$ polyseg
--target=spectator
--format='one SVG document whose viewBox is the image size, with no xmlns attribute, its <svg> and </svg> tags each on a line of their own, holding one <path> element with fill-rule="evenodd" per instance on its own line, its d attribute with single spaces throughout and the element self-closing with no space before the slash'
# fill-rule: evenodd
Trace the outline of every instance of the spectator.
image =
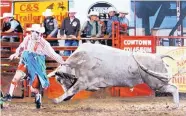
<svg viewBox="0 0 186 116">
<path fill-rule="evenodd" d="M 84 35 L 86 35 L 87 38 L 93 37 L 97 37 L 97 38 L 101 37 L 101 26 L 97 20 L 97 19 L 99 15 L 99 13 L 95 11 L 91 11 L 88 16 L 90 20 L 85 22 L 82 28 L 82 33 L 83 31 Z M 98 41 L 91 40 L 90 42 L 93 43 L 98 42 Z"/>
<path fill-rule="evenodd" d="M 99 18 L 98 16 L 97 20 L 101 27 L 101 37 L 105 37 L 104 36 L 106 33 L 106 26 L 104 21 L 100 19 Z"/>
<path fill-rule="evenodd" d="M 43 25 L 45 29 L 45 33 L 43 34 L 45 34 L 47 38 L 57 38 L 58 30 L 58 23 L 56 19 L 52 16 L 53 14 L 51 10 L 52 9 L 47 9 L 45 10 L 47 11 L 43 12 L 43 16 L 45 16 L 45 18 L 43 22 Z M 58 40 L 53 40 L 51 41 L 48 42 L 52 45 L 50 46 L 58 46 L 59 45 Z"/>
<path fill-rule="evenodd" d="M 9 91 L 7 95 L 3 98 L 3 101 L 11 101 L 13 94 L 14 89 L 19 80 L 24 78 L 27 74 L 29 78 L 29 84 L 31 87 L 31 91 L 35 93 L 36 95 L 36 105 L 40 105 L 41 103 L 41 95 L 39 92 L 39 86 L 40 84 L 42 88 L 47 88 L 49 85 L 49 81 L 46 74 L 45 55 L 55 60 L 61 64 L 65 63 L 64 62 L 61 56 L 56 53 L 55 52 L 48 42 L 41 36 L 44 31 L 44 27 L 40 27 L 40 24 L 32 24 L 32 27 L 27 30 L 32 32 L 31 33 L 25 37 L 23 41 L 16 50 L 17 51 L 8 58 L 11 60 L 20 57 L 20 61 L 16 72 L 14 76 L 10 85 Z"/>
<path fill-rule="evenodd" d="M 13 14 L 11 13 L 3 13 L 3 17 L 0 18 L 3 19 L 2 32 L 9 33 L 23 33 L 23 30 L 19 21 L 13 18 Z M 4 41 L 8 41 L 13 42 L 18 41 L 17 38 L 18 40 L 18 36 L 3 36 L 2 39 Z"/>
<path fill-rule="evenodd" d="M 129 26 L 129 21 L 126 17 L 127 14 L 128 16 L 128 12 L 124 10 L 123 11 L 119 11 L 119 20 L 120 24 L 127 24 L 125 25 Z"/>
<path fill-rule="evenodd" d="M 128 12 L 124 10 L 120 10 L 119 13 L 119 21 L 121 25 L 120 30 L 120 34 L 122 34 L 129 35 L 128 28 L 129 24 L 129 20 L 127 19 L 126 15 L 128 15 Z"/>
<path fill-rule="evenodd" d="M 107 22 L 107 34 L 109 35 L 109 39 L 111 37 L 112 33 L 112 23 L 116 21 L 120 22 L 119 21 L 119 20 L 117 16 L 116 15 L 116 9 L 112 7 L 110 7 L 108 8 L 109 18 Z M 107 45 L 112 46 L 112 40 L 107 40 Z"/>
<path fill-rule="evenodd" d="M 98 16 L 97 19 L 97 20 L 101 27 L 101 36 L 103 39 L 106 33 L 106 28 L 105 21 L 104 21 L 100 19 L 99 18 Z M 99 44 L 100 43 L 105 45 L 106 44 L 106 40 L 99 40 Z"/>
<path fill-rule="evenodd" d="M 117 21 L 119 22 L 119 19 L 116 15 L 116 9 L 112 7 L 110 7 L 108 8 L 109 18 L 107 24 L 107 34 L 111 35 L 112 31 L 112 22 Z"/>
<path fill-rule="evenodd" d="M 80 27 L 80 23 L 79 18 L 78 20 L 75 16 L 76 12 L 74 9 L 71 9 L 68 11 L 69 17 L 65 18 L 62 23 L 60 31 L 61 38 L 70 38 L 75 39 L 73 40 L 65 40 L 65 46 L 78 46 L 78 40 L 75 40 L 79 35 Z M 65 50 L 64 53 L 65 56 L 71 56 L 69 55 L 73 52 L 69 50 Z"/>
</svg>

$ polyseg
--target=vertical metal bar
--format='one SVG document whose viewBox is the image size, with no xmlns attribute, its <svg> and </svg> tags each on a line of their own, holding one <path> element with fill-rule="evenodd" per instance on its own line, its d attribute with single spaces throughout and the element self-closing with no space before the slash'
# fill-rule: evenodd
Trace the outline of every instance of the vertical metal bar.
<svg viewBox="0 0 186 116">
<path fill-rule="evenodd" d="M 136 36 L 136 0 L 134 0 L 134 36 Z"/>
<path fill-rule="evenodd" d="M 115 47 L 115 22 L 113 22 L 112 25 L 112 47 Z"/>
<path fill-rule="evenodd" d="M 180 7 L 181 3 L 180 5 L 180 0 L 177 0 L 176 3 L 177 17 L 177 21 L 181 20 L 180 19 L 180 15 L 181 5 Z M 181 29 L 182 25 L 179 25 L 177 29 L 177 36 L 181 36 Z M 182 39 L 177 39 L 176 42 L 178 45 L 178 46 L 182 46 Z"/>
</svg>

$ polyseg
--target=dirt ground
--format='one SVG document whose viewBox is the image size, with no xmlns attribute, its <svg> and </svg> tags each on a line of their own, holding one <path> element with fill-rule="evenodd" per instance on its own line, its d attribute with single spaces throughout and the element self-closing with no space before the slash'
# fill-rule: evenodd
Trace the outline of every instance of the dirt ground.
<svg viewBox="0 0 186 116">
<path fill-rule="evenodd" d="M 14 100 L 9 104 L 5 104 L 6 106 L 5 108 L 1 110 L 1 116 L 186 116 L 186 99 L 182 98 L 180 101 L 180 106 L 178 109 L 174 109 L 174 105 L 172 101 L 172 97 L 149 97 L 127 98 L 109 97 L 107 98 L 92 98 L 81 100 L 73 100 L 65 102 L 63 102 L 59 104 L 54 104 L 50 101 L 44 101 L 41 109 L 36 109 L 34 103 L 30 101 L 29 102 L 24 100 Z"/>
</svg>

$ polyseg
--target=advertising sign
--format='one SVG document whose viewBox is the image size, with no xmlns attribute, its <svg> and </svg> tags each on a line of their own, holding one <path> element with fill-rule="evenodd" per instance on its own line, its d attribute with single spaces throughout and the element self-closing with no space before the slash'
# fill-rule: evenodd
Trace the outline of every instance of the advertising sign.
<svg viewBox="0 0 186 116">
<path fill-rule="evenodd" d="M 91 10 L 93 10 L 99 12 L 99 18 L 103 20 L 104 21 L 106 21 L 108 18 L 108 8 L 110 7 L 114 7 L 117 11 L 122 10 L 128 11 L 129 13 L 130 14 L 131 0 L 73 0 L 73 5 L 68 6 L 71 8 L 72 7 L 77 10 L 77 12 L 76 17 L 80 19 L 81 24 L 84 24 L 88 19 L 88 15 Z M 131 15 L 127 15 L 128 20 L 131 17 L 129 16 Z"/>
<path fill-rule="evenodd" d="M 134 52 L 151 53 L 155 53 L 155 37 L 151 36 L 123 36 L 122 38 L 121 36 L 120 45 L 120 49 L 122 49 L 126 51 Z M 125 97 L 142 96 L 150 96 L 154 94 L 154 93 L 147 84 L 141 83 L 143 84 L 139 84 L 133 87 L 131 91 L 131 88 L 123 87 L 119 87 L 120 95 L 121 97 Z M 116 90 L 117 92 L 117 89 Z"/>
<path fill-rule="evenodd" d="M 99 12 L 99 19 L 104 20 L 104 21 L 108 19 L 109 17 L 108 12 L 108 8 L 111 7 L 115 7 L 113 5 L 106 2 L 97 2 L 94 4 L 89 8 L 87 13 L 88 13 L 89 15 L 90 11 L 95 11 Z"/>
<path fill-rule="evenodd" d="M 44 21 L 44 16 L 42 16 L 43 12 L 47 9 L 52 9 L 53 15 L 57 20 L 59 25 L 60 25 L 63 19 L 67 16 L 68 6 L 68 0 L 62 0 L 58 1 L 51 2 L 51 1 L 34 2 L 15 2 L 14 13 L 15 19 L 19 20 L 23 26 L 26 23 L 42 23 L 43 19 Z"/>
<path fill-rule="evenodd" d="M 173 76 L 172 82 L 176 85 L 177 85 L 179 89 L 179 93 L 180 92 L 186 93 L 186 47 L 170 47 L 158 46 L 157 49 L 157 53 L 162 54 L 164 54 L 169 55 L 175 59 L 176 60 L 168 59 L 170 58 L 165 59 L 164 57 L 164 62 L 165 60 L 166 64 L 168 64 L 170 68 L 169 67 L 169 71 L 171 71 Z"/>
<path fill-rule="evenodd" d="M 155 37 L 151 36 L 145 37 L 147 36 L 125 36 L 127 37 L 123 37 L 121 40 L 121 46 L 120 48 L 126 51 L 135 52 L 151 53 L 154 53 L 155 51 Z"/>
<path fill-rule="evenodd" d="M 3 12 L 4 14 L 5 12 L 10 13 L 12 9 L 12 2 L 10 1 L 1 1 L 0 4 L 1 13 L 0 16 L 1 17 L 3 16 Z"/>
</svg>

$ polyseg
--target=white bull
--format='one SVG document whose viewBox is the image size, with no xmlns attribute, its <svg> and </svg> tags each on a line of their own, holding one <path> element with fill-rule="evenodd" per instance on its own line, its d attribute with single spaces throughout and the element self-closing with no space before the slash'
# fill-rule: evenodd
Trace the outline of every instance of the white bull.
<svg viewBox="0 0 186 116">
<path fill-rule="evenodd" d="M 78 47 L 78 49 L 66 60 L 65 65 L 59 67 L 54 71 L 47 76 L 56 75 L 57 79 L 60 81 L 65 92 L 62 96 L 54 100 L 55 103 L 59 103 L 59 102 L 71 99 L 75 94 L 81 90 L 98 90 L 101 88 L 112 86 L 119 86 L 132 87 L 138 84 L 145 83 L 152 89 L 156 91 L 167 92 L 172 93 L 174 101 L 178 107 L 179 103 L 179 95 L 177 87 L 169 82 L 172 77 L 170 73 L 167 68 L 167 65 L 163 62 L 162 58 L 167 57 L 171 58 L 170 56 L 160 55 L 148 53 L 133 53 L 110 47 L 98 44 L 91 44 L 85 43 Z"/>
</svg>

